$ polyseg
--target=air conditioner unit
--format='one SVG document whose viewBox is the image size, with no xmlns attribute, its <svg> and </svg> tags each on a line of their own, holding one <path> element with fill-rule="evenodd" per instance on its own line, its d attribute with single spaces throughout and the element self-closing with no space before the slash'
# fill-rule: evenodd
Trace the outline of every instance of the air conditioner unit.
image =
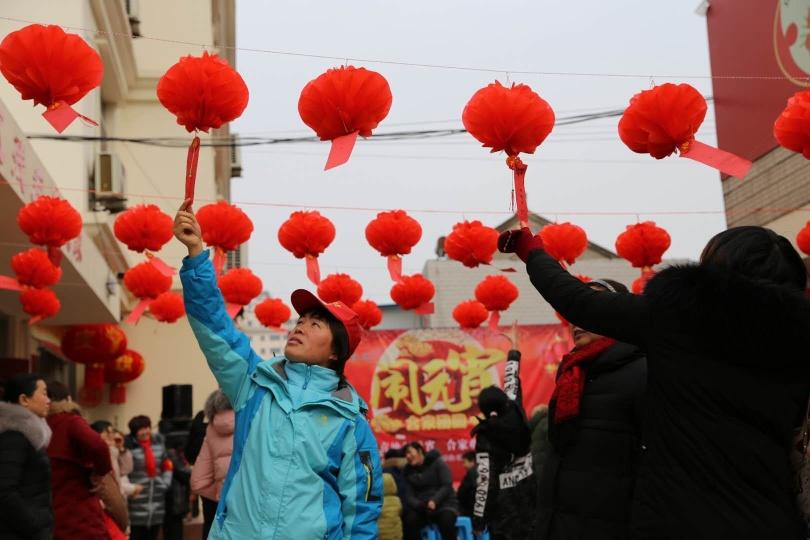
<svg viewBox="0 0 810 540">
<path fill-rule="evenodd" d="M 236 134 L 232 134 L 231 139 L 232 143 L 230 147 L 230 161 L 231 177 L 242 177 L 242 172 L 241 148 L 239 145 L 239 136 Z"/>
<path fill-rule="evenodd" d="M 100 204 L 113 213 L 124 210 L 126 198 L 124 194 L 125 190 L 125 169 L 121 161 L 115 154 L 108 152 L 102 152 L 97 155 L 95 166 L 93 199 Z"/>
</svg>

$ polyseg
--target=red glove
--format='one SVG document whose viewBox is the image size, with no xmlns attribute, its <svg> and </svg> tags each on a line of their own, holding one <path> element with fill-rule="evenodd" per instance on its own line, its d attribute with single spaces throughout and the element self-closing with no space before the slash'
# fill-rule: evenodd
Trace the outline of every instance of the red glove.
<svg viewBox="0 0 810 540">
<path fill-rule="evenodd" d="M 498 248 L 501 253 L 515 253 L 523 262 L 527 262 L 530 253 L 534 250 L 543 249 L 543 243 L 540 235 L 533 235 L 529 228 L 525 227 L 521 229 L 511 230 L 500 234 L 498 241 Z"/>
</svg>

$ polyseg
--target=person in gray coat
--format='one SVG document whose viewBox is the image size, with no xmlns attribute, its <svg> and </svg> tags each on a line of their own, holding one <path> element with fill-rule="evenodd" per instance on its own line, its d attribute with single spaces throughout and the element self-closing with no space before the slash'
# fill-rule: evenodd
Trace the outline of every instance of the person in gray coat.
<svg viewBox="0 0 810 540">
<path fill-rule="evenodd" d="M 153 434 L 151 430 L 151 420 L 146 416 L 140 415 L 131 419 L 129 423 L 130 435 L 127 436 L 126 445 L 132 454 L 133 462 L 133 469 L 129 476 L 132 484 L 143 486 L 141 492 L 129 499 L 129 513 L 131 525 L 131 533 L 130 540 L 156 540 L 164 519 L 166 499 L 166 493 L 172 481 L 172 467 L 167 455 L 164 439 L 160 434 Z"/>
</svg>

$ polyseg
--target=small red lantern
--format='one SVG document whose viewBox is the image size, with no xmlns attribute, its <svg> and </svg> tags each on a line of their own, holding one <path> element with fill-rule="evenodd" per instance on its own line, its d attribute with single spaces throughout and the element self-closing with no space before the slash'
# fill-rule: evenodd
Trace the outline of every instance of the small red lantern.
<svg viewBox="0 0 810 540">
<path fill-rule="evenodd" d="M 618 236 L 615 245 L 618 255 L 627 260 L 636 268 L 648 269 L 661 262 L 663 254 L 671 246 L 671 237 L 665 229 L 658 227 L 653 221 L 647 221 L 627 226 L 625 231 Z"/>
<path fill-rule="evenodd" d="M 475 288 L 475 298 L 484 305 L 491 314 L 489 323 L 490 329 L 497 329 L 500 319 L 500 312 L 507 310 L 510 306 L 519 296 L 519 290 L 507 277 L 499 276 L 486 276 Z"/>
<path fill-rule="evenodd" d="M 206 51 L 199 57 L 187 56 L 182 58 L 165 72 L 157 83 L 157 96 L 163 106 L 176 116 L 178 124 L 185 127 L 189 133 L 196 131 L 208 132 L 212 128 L 216 129 L 240 116 L 248 104 L 249 94 L 248 89 L 241 76 L 224 60 L 215 54 L 211 55 Z M 200 142 L 200 138 L 196 134 L 188 149 L 185 183 L 185 198 L 193 201 Z"/>
<path fill-rule="evenodd" d="M 350 157 L 358 135 L 364 137 L 370 137 L 381 121 L 388 115 L 392 102 L 391 90 L 385 78 L 377 72 L 352 66 L 341 66 L 327 71 L 308 83 L 303 89 L 299 97 L 298 110 L 303 122 L 313 129 L 321 140 L 332 140 L 332 146 L 325 166 L 325 170 L 344 164 Z"/>
<path fill-rule="evenodd" d="M 692 85 L 666 83 L 640 92 L 633 96 L 618 125 L 620 139 L 635 153 L 647 153 L 658 160 L 670 155 L 677 151 L 681 157 L 687 157 L 715 168 L 726 174 L 743 179 L 751 166 L 751 162 L 728 152 L 723 151 L 695 140 L 695 135 L 703 122 L 707 109 L 705 98 Z"/>
<path fill-rule="evenodd" d="M 103 76 L 103 65 L 98 53 L 79 35 L 65 32 L 59 26 L 32 24 L 6 35 L 0 46 L 0 72 L 20 93 L 23 100 L 33 99 L 34 105 L 43 104 L 48 108 L 42 116 L 61 134 L 78 116 L 97 126 L 92 120 L 78 114 L 71 106 L 101 84 Z"/>
<path fill-rule="evenodd" d="M 369 244 L 383 256 L 388 258 L 388 268 L 391 279 L 395 281 L 400 281 L 402 277 L 402 256 L 410 253 L 412 249 L 419 241 L 422 235 L 422 228 L 418 221 L 412 218 L 403 210 L 390 211 L 378 213 L 377 217 L 368 224 L 365 230 L 365 235 Z"/>
<path fill-rule="evenodd" d="M 279 331 L 283 331 L 281 325 L 288 321 L 291 316 L 291 309 L 281 300 L 277 298 L 267 298 L 255 306 L 254 313 L 261 324 L 266 327 Z"/>
<path fill-rule="evenodd" d="M 197 211 L 196 216 L 202 232 L 202 236 L 206 244 L 215 248 L 214 259 L 214 265 L 217 275 L 221 274 L 225 259 L 225 252 L 234 250 L 242 244 L 248 241 L 254 229 L 252 221 L 241 209 L 224 201 L 214 203 L 203 206 Z"/>
<path fill-rule="evenodd" d="M 400 281 L 394 284 L 390 291 L 390 295 L 393 301 L 399 305 L 403 310 L 412 310 L 421 315 L 430 314 L 434 312 L 434 306 L 431 302 L 435 294 L 435 288 L 432 282 L 424 277 L 422 274 L 416 274 L 409 276 L 402 276 Z"/>
<path fill-rule="evenodd" d="M 247 305 L 263 291 L 263 284 L 260 278 L 255 275 L 249 268 L 233 268 L 218 278 L 218 284 L 225 301 L 228 305 L 227 308 L 231 317 L 235 317 L 241 308 Z"/>
<path fill-rule="evenodd" d="M 126 245 L 131 250 L 139 253 L 146 252 L 147 258 L 159 270 L 167 275 L 173 275 L 176 271 L 150 252 L 158 252 L 173 236 L 173 218 L 161 211 L 159 207 L 152 204 L 147 205 L 137 205 L 130 208 L 117 217 L 114 224 L 114 234 L 117 239 Z"/>
<path fill-rule="evenodd" d="M 115 359 L 125 351 L 127 346 L 127 338 L 122 329 L 116 325 L 110 324 L 90 324 L 73 326 L 69 327 L 61 339 L 61 350 L 70 361 L 85 364 L 85 385 L 89 388 L 102 388 L 104 380 L 104 364 L 108 361 Z"/>
<path fill-rule="evenodd" d="M 343 273 L 336 273 L 328 276 L 320 282 L 317 288 L 317 293 L 321 300 L 327 303 L 338 302 L 343 302 L 347 307 L 352 305 L 361 299 L 363 292 L 362 285 L 348 275 Z"/>
<path fill-rule="evenodd" d="M 143 372 L 145 368 L 145 362 L 142 355 L 132 350 L 128 350 L 113 360 L 109 360 L 105 363 L 104 378 L 110 385 L 109 403 L 114 404 L 121 404 L 126 402 L 126 389 L 125 384 L 133 381 L 139 377 Z"/>
<path fill-rule="evenodd" d="M 552 131 L 555 121 L 555 116 L 551 106 L 528 86 L 523 84 L 514 84 L 510 87 L 504 87 L 497 81 L 477 91 L 465 106 L 462 116 L 462 120 L 466 130 L 492 152 L 504 151 L 508 154 L 507 164 L 514 173 L 514 186 L 519 222 L 522 227 L 528 227 L 528 211 L 525 187 L 525 175 L 527 166 L 518 157 L 519 153 L 533 154 L 538 147 Z"/>
<path fill-rule="evenodd" d="M 62 273 L 62 269 L 53 264 L 45 251 L 37 248 L 32 248 L 28 250 L 14 255 L 11 260 L 11 266 L 17 277 L 17 282 L 21 285 L 36 288 L 44 288 L 54 285 L 61 279 Z"/>
<path fill-rule="evenodd" d="M 364 329 L 369 330 L 382 322 L 383 315 L 377 304 L 371 300 L 361 300 L 352 304 L 351 308 L 358 316 L 359 323 Z"/>
<path fill-rule="evenodd" d="M 460 303 L 455 307 L 452 314 L 454 319 L 459 324 L 462 329 L 474 329 L 479 327 L 482 323 L 486 321 L 489 315 L 487 308 L 480 302 L 476 300 L 468 300 Z"/>
<path fill-rule="evenodd" d="M 464 266 L 473 268 L 483 264 L 490 264 L 497 249 L 498 231 L 493 228 L 485 226 L 478 220 L 470 222 L 464 221 L 454 225 L 453 230 L 444 240 L 444 250 L 449 258 L 461 262 Z"/>
<path fill-rule="evenodd" d="M 57 314 L 61 308 L 61 304 L 55 293 L 51 289 L 41 288 L 43 289 L 27 288 L 22 291 L 20 295 L 20 302 L 25 313 L 31 316 L 29 324 L 33 325 L 43 319 L 51 317 Z"/>
<path fill-rule="evenodd" d="M 336 233 L 333 223 L 316 211 L 296 211 L 291 214 L 289 219 L 282 224 L 278 231 L 278 239 L 283 248 L 289 251 L 297 258 L 306 258 L 307 277 L 317 286 L 320 281 L 320 271 L 317 258 L 323 253 L 334 240 Z"/>
<path fill-rule="evenodd" d="M 805 226 L 801 229 L 797 235 L 796 240 L 797 245 L 801 251 L 805 253 L 806 255 L 810 255 L 810 221 L 808 221 Z"/>
<path fill-rule="evenodd" d="M 543 242 L 543 249 L 552 257 L 559 261 L 563 266 L 573 264 L 579 256 L 581 256 L 587 248 L 588 244 L 588 240 L 584 229 L 568 222 L 557 224 L 549 224 L 545 226 L 540 230 L 539 234 Z"/>
<path fill-rule="evenodd" d="M 164 292 L 149 303 L 149 311 L 156 320 L 160 322 L 173 323 L 185 315 L 185 309 L 183 299 L 180 294 L 173 292 Z"/>
<path fill-rule="evenodd" d="M 802 154 L 806 159 L 810 159 L 810 91 L 799 91 L 789 98 L 786 107 L 774 123 L 774 136 L 781 146 L 789 150 Z"/>
<path fill-rule="evenodd" d="M 145 310 L 149 307 L 150 303 L 159 296 L 171 288 L 172 278 L 164 274 L 148 262 L 143 262 L 127 270 L 124 275 L 124 284 L 131 293 L 140 300 L 139 302 L 126 319 L 126 323 L 136 324 Z"/>
<path fill-rule="evenodd" d="M 61 260 L 61 251 L 57 249 L 80 235 L 82 231 L 82 220 L 81 216 L 68 201 L 60 198 L 47 196 L 40 196 L 20 209 L 17 216 L 17 222 L 22 232 L 28 236 L 31 243 L 48 247 L 48 253 L 54 263 L 58 265 Z"/>
</svg>

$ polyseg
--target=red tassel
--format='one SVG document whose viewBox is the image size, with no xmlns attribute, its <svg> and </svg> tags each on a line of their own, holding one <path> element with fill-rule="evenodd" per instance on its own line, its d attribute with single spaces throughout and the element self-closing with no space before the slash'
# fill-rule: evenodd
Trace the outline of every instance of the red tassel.
<svg viewBox="0 0 810 540">
<path fill-rule="evenodd" d="M 742 180 L 748 173 L 752 165 L 752 162 L 729 152 L 710 146 L 698 141 L 693 141 L 680 151 L 680 156 L 694 160 L 716 169 L 724 173 Z"/>
<path fill-rule="evenodd" d="M 48 246 L 47 250 L 48 256 L 50 260 L 54 266 L 60 266 L 63 255 L 61 248 L 52 246 Z"/>
<path fill-rule="evenodd" d="M 42 115 L 52 126 L 58 133 L 62 133 L 75 119 L 79 118 L 84 122 L 96 128 L 99 124 L 95 121 L 75 111 L 70 105 L 63 101 L 59 101 L 46 110 Z"/>
<path fill-rule="evenodd" d="M 153 254 L 147 250 L 145 254 L 149 262 L 160 272 L 164 275 L 170 277 L 177 273 L 176 269 L 170 266 L 164 261 L 157 256 Z"/>
<path fill-rule="evenodd" d="M 500 311 L 493 311 L 490 315 L 488 325 L 489 325 L 489 329 L 493 331 L 497 331 L 499 327 L 500 321 Z"/>
<path fill-rule="evenodd" d="M 148 307 L 151 302 L 151 299 L 143 299 L 139 301 L 139 302 L 125 320 L 126 324 L 136 324 L 139 320 L 144 312 Z"/>
<path fill-rule="evenodd" d="M 388 261 L 387 265 L 390 276 L 393 281 L 398 283 L 402 281 L 402 258 L 396 255 L 388 256 Z"/>
<path fill-rule="evenodd" d="M 23 288 L 16 279 L 12 278 L 8 276 L 4 276 L 0 275 L 0 289 L 5 290 L 18 291 L 22 291 Z"/>
<path fill-rule="evenodd" d="M 122 404 L 126 402 L 126 388 L 124 384 L 117 383 L 110 386 L 109 401 L 110 404 Z"/>
<path fill-rule="evenodd" d="M 220 248 L 215 248 L 213 260 L 213 264 L 215 271 L 215 275 L 221 275 L 226 261 L 226 255 L 224 251 Z"/>
<path fill-rule="evenodd" d="M 414 310 L 415 313 L 419 315 L 427 315 L 435 313 L 435 305 L 432 303 L 425 303 Z"/>
<path fill-rule="evenodd" d="M 525 177 L 527 166 L 516 156 L 510 156 L 507 160 L 507 165 L 513 170 L 514 192 L 518 218 L 521 228 L 528 227 L 529 225 L 527 201 L 527 197 L 525 187 Z"/>
<path fill-rule="evenodd" d="M 359 131 L 342 136 L 336 138 L 332 140 L 330 151 L 324 170 L 328 170 L 346 163 L 349 159 L 351 155 L 357 139 Z"/>
<path fill-rule="evenodd" d="M 226 303 L 226 310 L 231 319 L 235 319 L 239 312 L 243 307 L 242 305 L 238 304 L 230 303 Z"/>
<path fill-rule="evenodd" d="M 306 271 L 308 279 L 315 285 L 319 285 L 321 280 L 319 264 L 317 257 L 310 255 L 306 255 Z"/>
<path fill-rule="evenodd" d="M 103 387 L 104 381 L 104 364 L 87 364 L 85 370 L 85 387 L 94 389 Z"/>
<path fill-rule="evenodd" d="M 185 199 L 190 199 L 193 204 L 195 187 L 200 147 L 200 138 L 195 136 L 188 149 L 186 170 L 185 187 Z M 188 211 L 191 211 L 190 206 Z"/>
</svg>

